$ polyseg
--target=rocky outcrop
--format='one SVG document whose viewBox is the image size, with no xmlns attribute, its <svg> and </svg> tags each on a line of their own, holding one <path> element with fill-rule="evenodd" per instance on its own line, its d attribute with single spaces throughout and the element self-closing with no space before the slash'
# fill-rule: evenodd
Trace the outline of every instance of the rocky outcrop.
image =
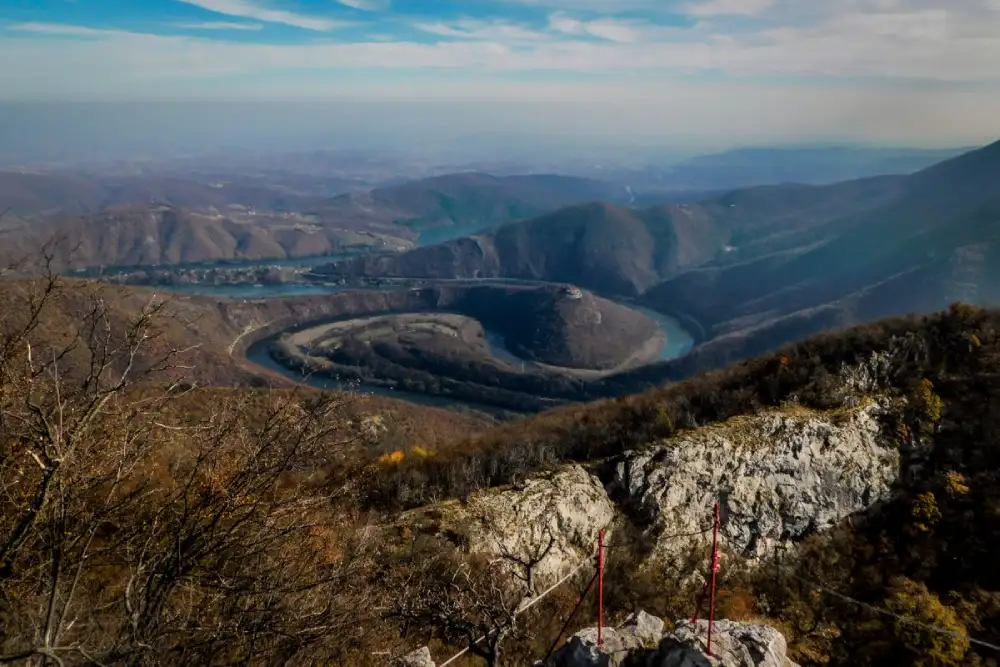
<svg viewBox="0 0 1000 667">
<path fill-rule="evenodd" d="M 773 547 L 792 543 L 813 531 L 827 528 L 887 497 L 899 471 L 898 449 L 883 438 L 879 420 L 881 407 L 870 401 L 835 413 L 818 413 L 798 408 L 735 418 L 725 423 L 682 434 L 646 451 L 625 453 L 615 467 L 609 488 L 617 499 L 660 535 L 657 551 L 664 556 L 691 544 L 699 530 L 710 528 L 713 503 L 720 501 L 723 547 L 755 556 L 769 552 Z"/>
<path fill-rule="evenodd" d="M 436 663 L 432 659 L 431 653 L 428 647 L 422 647 L 396 660 L 393 667 L 436 667 Z"/>
<path fill-rule="evenodd" d="M 646 651 L 640 640 L 633 634 L 608 628 L 603 631 L 601 645 L 598 647 L 597 628 L 587 628 L 573 635 L 563 647 L 557 651 L 544 667 L 620 667 L 633 662 L 637 653 Z"/>
<path fill-rule="evenodd" d="M 664 621 L 641 610 L 627 621 L 626 626 L 633 635 L 641 642 L 645 645 L 658 642 L 664 633 Z"/>
<path fill-rule="evenodd" d="M 762 557 L 777 547 L 791 546 L 813 532 L 826 529 L 888 497 L 899 474 L 900 456 L 897 446 L 883 435 L 880 419 L 882 408 L 877 401 L 868 400 L 827 414 L 794 407 L 734 419 L 679 435 L 647 450 L 625 452 L 613 464 L 606 489 L 596 477 L 577 465 L 528 479 L 514 486 L 474 495 L 465 503 L 450 503 L 433 509 L 444 517 L 444 529 L 462 533 L 470 551 L 525 558 L 546 552 L 535 572 L 540 586 L 552 581 L 593 553 L 599 529 L 610 527 L 617 508 L 628 512 L 658 540 L 651 559 L 661 561 L 684 557 L 686 548 L 701 548 L 701 540 L 709 541 L 713 503 L 720 502 L 722 551 Z"/>
<path fill-rule="evenodd" d="M 680 624 L 676 630 L 661 641 L 657 651 L 665 658 L 674 655 L 674 662 L 664 658 L 660 663 L 653 662 L 648 665 L 685 667 L 689 663 L 691 667 L 702 664 L 729 667 L 796 667 L 786 656 L 786 640 L 782 634 L 770 626 L 735 622 L 726 620 L 716 621 L 713 629 L 712 656 L 706 656 L 708 621 L 700 620 L 693 624 L 686 622 Z M 679 658 L 683 656 L 690 661 L 686 663 Z"/>
<path fill-rule="evenodd" d="M 776 630 L 770 626 L 716 620 L 713 632 L 711 657 L 707 652 L 708 621 L 699 621 L 693 624 L 688 621 L 680 622 L 675 631 L 654 637 L 646 637 L 634 621 L 621 630 L 607 629 L 603 632 L 603 644 L 597 646 L 597 628 L 588 628 L 576 634 L 546 663 L 544 667 L 797 667 L 787 658 L 785 638 Z"/>
<path fill-rule="evenodd" d="M 500 491 L 475 495 L 464 505 L 456 503 L 438 507 L 444 527 L 466 532 L 469 552 L 489 553 L 524 560 L 542 556 L 534 572 L 536 587 L 549 585 L 596 551 L 598 532 L 611 524 L 616 510 L 599 479 L 576 464 L 550 474 L 531 478 L 516 486 Z"/>
</svg>

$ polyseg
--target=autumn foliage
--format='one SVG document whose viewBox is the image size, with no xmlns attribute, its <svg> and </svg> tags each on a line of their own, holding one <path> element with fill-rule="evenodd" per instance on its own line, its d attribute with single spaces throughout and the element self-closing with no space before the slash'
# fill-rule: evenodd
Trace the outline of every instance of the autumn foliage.
<svg viewBox="0 0 1000 667">
<path fill-rule="evenodd" d="M 755 568 L 739 568 L 740 554 L 726 554 L 718 601 L 720 615 L 771 623 L 787 636 L 792 657 L 801 665 L 991 665 L 996 657 L 972 639 L 1000 639 L 1000 532 L 1000 314 L 964 307 L 931 317 L 896 320 L 816 338 L 767 357 L 636 396 L 568 408 L 470 437 L 450 438 L 467 423 L 429 425 L 367 418 L 357 398 L 341 394 L 200 387 L 184 382 L 184 351 L 169 343 L 163 303 L 151 299 L 125 319 L 112 315 L 111 293 L 95 287 L 73 299 L 77 324 L 56 335 L 38 330 L 47 308 L 60 308 L 66 285 L 49 275 L 32 282 L 10 306 L 0 328 L 0 663 L 18 665 L 381 665 L 389 655 L 428 641 L 439 651 L 461 648 L 471 634 L 502 627 L 504 643 L 485 647 L 479 659 L 525 665 L 546 651 L 575 602 L 576 588 L 559 591 L 521 620 L 509 617 L 518 603 L 504 583 L 535 590 L 531 569 L 505 583 L 495 564 L 462 554 L 460 535 L 425 535 L 409 526 L 397 536 L 382 527 L 386 515 L 441 499 L 458 499 L 567 461 L 595 463 L 651 441 L 727 418 L 795 403 L 833 412 L 843 404 L 841 369 L 884 355 L 893 360 L 874 390 L 886 404 L 885 434 L 900 450 L 900 481 L 892 498 L 833 530 L 808 537 L 798 552 Z M 608 616 L 616 622 L 640 607 L 674 620 L 691 612 L 698 589 L 689 579 L 707 555 L 694 544 L 676 568 L 649 567 L 650 536 L 624 516 L 616 527 L 605 590 Z M 578 616 L 580 625 L 593 620 L 590 606 Z"/>
</svg>

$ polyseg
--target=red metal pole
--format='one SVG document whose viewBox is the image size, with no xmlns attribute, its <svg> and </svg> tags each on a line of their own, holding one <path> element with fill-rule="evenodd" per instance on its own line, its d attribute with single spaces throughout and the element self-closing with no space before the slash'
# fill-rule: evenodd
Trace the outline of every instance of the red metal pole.
<svg viewBox="0 0 1000 667">
<path fill-rule="evenodd" d="M 714 620 L 716 581 L 716 576 L 720 567 L 718 553 L 718 535 L 720 524 L 720 513 L 718 501 L 716 502 L 714 509 L 713 543 L 712 554 L 712 566 L 709 611 L 709 622 L 707 638 L 707 655 L 712 657 L 712 639 Z"/>
<path fill-rule="evenodd" d="M 604 562 L 604 539 L 605 533 L 603 529 L 599 533 L 598 566 L 598 636 L 597 641 L 598 647 L 603 646 L 603 584 Z"/>
</svg>

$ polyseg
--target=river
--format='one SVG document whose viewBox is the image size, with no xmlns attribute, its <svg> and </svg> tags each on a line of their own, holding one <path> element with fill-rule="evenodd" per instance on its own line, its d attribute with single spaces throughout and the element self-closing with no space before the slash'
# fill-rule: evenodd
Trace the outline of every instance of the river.
<svg viewBox="0 0 1000 667">
<path fill-rule="evenodd" d="M 330 294 L 359 289 L 346 286 L 307 283 L 303 284 L 263 285 L 185 285 L 160 287 L 165 290 L 185 294 L 194 294 L 224 298 L 275 298 L 307 295 Z M 675 318 L 629 302 L 619 301 L 621 305 L 642 312 L 657 322 L 666 339 L 658 357 L 662 361 L 673 359 L 688 353 L 694 345 L 694 338 Z M 270 371 L 279 373 L 295 381 L 304 381 L 312 386 L 325 389 L 343 389 L 349 385 L 331 378 L 317 377 L 304 378 L 298 371 L 290 369 L 275 361 L 268 352 L 272 337 L 251 345 L 247 352 L 248 360 Z M 396 390 L 381 386 L 364 384 L 363 389 L 372 394 L 397 398 L 426 405 L 449 408 L 461 403 L 479 410 L 496 411 L 496 408 L 451 398 Z M 533 361 L 522 359 L 513 354 L 506 345 L 502 333 L 486 329 L 486 341 L 491 354 L 499 360 L 515 366 L 522 364 L 527 369 L 537 367 Z M 376 288 L 381 291 L 400 288 L 391 286 Z"/>
</svg>

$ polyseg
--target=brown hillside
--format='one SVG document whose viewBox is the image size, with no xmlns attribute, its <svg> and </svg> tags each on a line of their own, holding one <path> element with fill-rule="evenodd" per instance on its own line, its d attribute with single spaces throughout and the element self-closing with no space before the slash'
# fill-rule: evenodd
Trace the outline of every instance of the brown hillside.
<svg viewBox="0 0 1000 667">
<path fill-rule="evenodd" d="M 335 274 L 445 278 L 500 277 L 574 283 L 600 292 L 633 295 L 641 293 L 667 276 L 707 261 L 723 248 L 728 232 L 715 224 L 698 206 L 670 205 L 637 212 L 604 203 L 595 203 L 571 207 L 526 221 L 509 223 L 489 233 L 413 250 L 398 256 L 366 257 L 339 263 L 321 269 Z"/>
<path fill-rule="evenodd" d="M 443 175 L 336 198 L 323 210 L 334 218 L 360 216 L 381 222 L 395 222 L 405 229 L 417 230 L 431 226 L 473 223 L 488 225 L 527 217 L 581 202 L 601 200 L 620 200 L 625 193 L 609 184 L 589 179 L 552 175 L 532 175 L 497 177 L 476 171 Z"/>
<path fill-rule="evenodd" d="M 738 261 L 699 268 L 658 285 L 643 298 L 654 307 L 667 307 L 688 313 L 708 328 L 710 337 L 784 326 L 785 318 L 808 318 L 820 309 L 838 310 L 845 324 L 912 312 L 930 312 L 958 300 L 987 304 L 1000 302 L 1000 197 L 992 186 L 1000 175 L 1000 142 L 894 182 L 892 198 L 875 206 L 840 217 L 826 225 L 822 234 L 800 239 L 779 253 L 766 241 L 742 253 Z M 819 330 L 806 328 L 799 335 Z M 832 195 L 839 186 L 830 186 Z"/>
<path fill-rule="evenodd" d="M 380 237 L 349 232 L 337 227 L 301 223 L 276 217 L 260 216 L 249 222 L 238 222 L 228 217 L 202 214 L 167 206 L 139 206 L 130 205 L 110 208 L 101 213 L 77 218 L 60 218 L 1 232 L 5 240 L 2 259 L 9 261 L 18 257 L 36 255 L 45 244 L 57 241 L 54 247 L 59 267 L 125 266 L 201 262 L 220 260 L 250 260 L 323 255 L 342 251 L 357 244 L 379 244 Z"/>
<path fill-rule="evenodd" d="M 0 331 L 5 336 L 28 325 L 36 304 L 44 300 L 44 307 L 37 311 L 36 322 L 30 339 L 35 355 L 61 354 L 60 368 L 69 377 L 78 379 L 88 372 L 93 356 L 85 342 L 104 331 L 123 332 L 145 312 L 150 314 L 150 328 L 132 372 L 137 376 L 154 367 L 156 383 L 180 381 L 206 387 L 206 397 L 222 397 L 254 388 L 273 387 L 284 390 L 293 387 L 289 381 L 247 362 L 240 354 L 261 323 L 277 322 L 279 326 L 291 326 L 305 318 L 321 318 L 325 305 L 320 298 L 283 304 L 280 300 L 248 302 L 192 297 L 176 297 L 149 289 L 127 288 L 61 278 L 53 285 L 41 278 L 30 280 L 0 280 L 0 303 L 4 303 L 5 313 Z M 392 434 L 391 445 L 398 446 L 421 442 L 431 444 L 481 430 L 492 421 L 477 413 L 459 413 L 376 396 L 360 395 L 351 399 L 360 410 L 382 414 Z M 295 391 L 311 394 L 316 391 L 300 386 Z M 358 308 L 362 305 L 348 300 L 345 307 Z M 126 342 L 117 339 L 116 349 Z M 386 307 L 380 301 L 373 309 Z"/>
</svg>

